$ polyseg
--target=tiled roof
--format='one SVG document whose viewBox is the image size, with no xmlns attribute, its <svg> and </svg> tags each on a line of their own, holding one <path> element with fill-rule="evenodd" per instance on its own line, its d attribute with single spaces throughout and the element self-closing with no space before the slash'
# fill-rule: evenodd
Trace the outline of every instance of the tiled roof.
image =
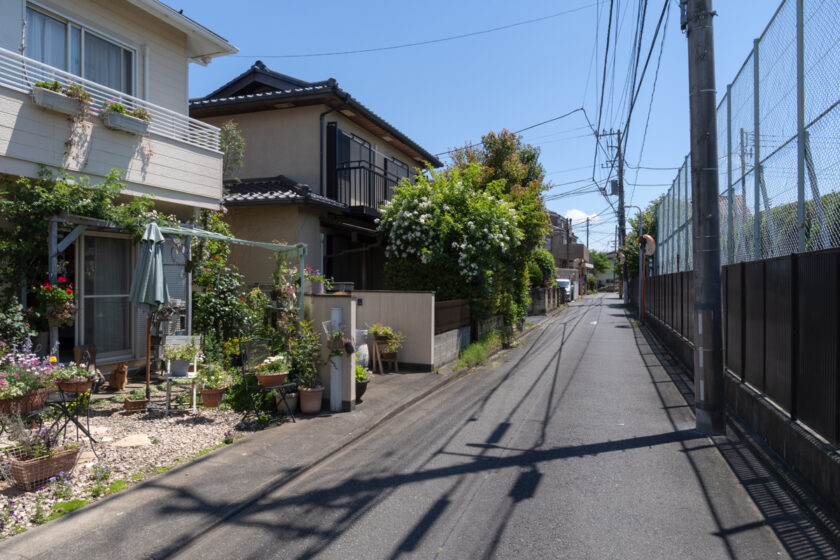
<svg viewBox="0 0 840 560">
<path fill-rule="evenodd" d="M 200 119 L 202 110 L 235 105 L 245 105 L 253 103 L 270 103 L 274 101 L 311 96 L 332 95 L 349 109 L 354 110 L 414 151 L 421 157 L 435 167 L 442 167 L 442 163 L 437 157 L 424 149 L 390 123 L 339 87 L 335 78 L 316 82 L 306 82 L 269 69 L 260 61 L 258 61 L 245 72 L 205 97 L 189 99 L 190 112 L 195 111 Z M 234 93 L 256 83 L 263 86 L 277 88 L 269 91 L 229 95 L 221 95 L 222 92 Z M 300 87 L 283 87 L 278 84 L 300 84 Z"/>
<path fill-rule="evenodd" d="M 310 191 L 308 185 L 297 183 L 285 176 L 279 175 L 275 177 L 229 181 L 225 182 L 224 204 L 231 205 L 275 204 L 308 203 L 340 209 L 345 209 L 346 205 L 340 202 Z"/>
</svg>

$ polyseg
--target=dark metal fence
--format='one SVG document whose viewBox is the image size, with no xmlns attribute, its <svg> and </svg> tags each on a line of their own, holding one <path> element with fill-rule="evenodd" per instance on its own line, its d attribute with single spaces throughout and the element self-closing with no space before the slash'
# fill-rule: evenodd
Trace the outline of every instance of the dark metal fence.
<svg viewBox="0 0 840 560">
<path fill-rule="evenodd" d="M 787 412 L 831 441 L 840 442 L 840 250 L 831 250 L 734 264 L 722 267 L 722 287 L 724 354 L 725 365 L 734 374 L 766 395 Z M 690 341 L 693 337 L 693 272 L 653 276 L 646 281 L 646 314 L 664 323 Z M 632 305 L 637 305 L 637 289 L 631 281 L 630 293 Z"/>
<path fill-rule="evenodd" d="M 461 299 L 462 300 L 435 301 L 435 320 L 434 333 L 437 334 L 460 328 L 471 324 L 471 318 L 469 306 L 469 300 Z"/>
<path fill-rule="evenodd" d="M 378 210 L 383 203 L 392 199 L 394 186 L 398 183 L 398 179 L 386 173 L 380 168 L 366 162 L 350 162 L 343 167 L 335 169 L 335 185 L 336 191 L 331 197 L 352 207 L 365 207 Z"/>
</svg>

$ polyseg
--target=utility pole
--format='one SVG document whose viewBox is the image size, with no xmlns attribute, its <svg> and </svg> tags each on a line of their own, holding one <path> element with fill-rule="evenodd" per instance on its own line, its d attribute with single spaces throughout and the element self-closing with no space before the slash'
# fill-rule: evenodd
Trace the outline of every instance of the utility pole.
<svg viewBox="0 0 840 560">
<path fill-rule="evenodd" d="M 590 219 L 591 218 L 587 217 L 586 222 L 586 245 L 587 251 L 589 248 L 589 231 Z"/>
<path fill-rule="evenodd" d="M 716 100 L 714 65 L 714 45 L 712 0 L 681 0 L 681 27 L 685 30 L 688 42 L 692 200 L 693 208 L 694 306 L 697 323 L 694 330 L 694 369 L 697 430 L 709 434 L 725 434 L 723 411 L 724 398 L 722 340 L 720 246 L 718 196 L 719 191 Z"/>
<path fill-rule="evenodd" d="M 618 185 L 619 192 L 618 193 L 619 198 L 618 207 L 618 228 L 619 244 L 622 248 L 625 244 L 625 218 L 624 173 L 624 165 L 621 130 L 619 129 L 617 133 Z M 626 262 L 622 266 L 622 276 L 619 291 L 619 297 L 629 297 L 625 289 L 624 285 L 627 281 L 627 267 Z"/>
<path fill-rule="evenodd" d="M 570 248 L 570 233 L 572 220 L 570 218 L 566 218 L 566 226 L 565 230 L 566 234 L 566 268 L 569 268 Z"/>
</svg>

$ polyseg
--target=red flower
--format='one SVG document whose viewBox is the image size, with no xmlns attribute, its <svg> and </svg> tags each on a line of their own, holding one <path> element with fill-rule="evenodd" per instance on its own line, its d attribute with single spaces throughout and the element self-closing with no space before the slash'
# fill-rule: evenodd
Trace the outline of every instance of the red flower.
<svg viewBox="0 0 840 560">
<path fill-rule="evenodd" d="M 67 279 L 65 277 L 61 276 L 59 276 L 57 280 L 58 280 L 59 283 L 63 283 L 67 282 Z"/>
<path fill-rule="evenodd" d="M 208 286 L 208 289 L 212 289 L 211 290 L 213 289 L 213 285 L 212 284 Z"/>
<path fill-rule="evenodd" d="M 238 264 L 238 261 L 236 260 L 231 261 L 234 263 L 232 264 Z"/>
<path fill-rule="evenodd" d="M 241 303 L 242 302 L 244 302 L 247 300 L 244 298 L 240 298 Z"/>
<path fill-rule="evenodd" d="M 65 291 L 69 294 L 73 294 L 73 290 L 69 288 Z"/>
<path fill-rule="evenodd" d="M 51 290 L 52 288 L 52 286 L 48 283 L 43 287 L 47 290 Z"/>
</svg>

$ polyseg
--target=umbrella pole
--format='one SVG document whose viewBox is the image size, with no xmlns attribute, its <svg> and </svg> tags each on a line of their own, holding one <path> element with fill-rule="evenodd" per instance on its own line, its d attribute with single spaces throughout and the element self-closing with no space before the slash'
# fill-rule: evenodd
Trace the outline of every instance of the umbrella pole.
<svg viewBox="0 0 840 560">
<path fill-rule="evenodd" d="M 151 355 L 151 314 L 149 314 L 147 318 L 147 329 L 146 352 L 146 400 L 150 400 L 150 377 Z"/>
</svg>

